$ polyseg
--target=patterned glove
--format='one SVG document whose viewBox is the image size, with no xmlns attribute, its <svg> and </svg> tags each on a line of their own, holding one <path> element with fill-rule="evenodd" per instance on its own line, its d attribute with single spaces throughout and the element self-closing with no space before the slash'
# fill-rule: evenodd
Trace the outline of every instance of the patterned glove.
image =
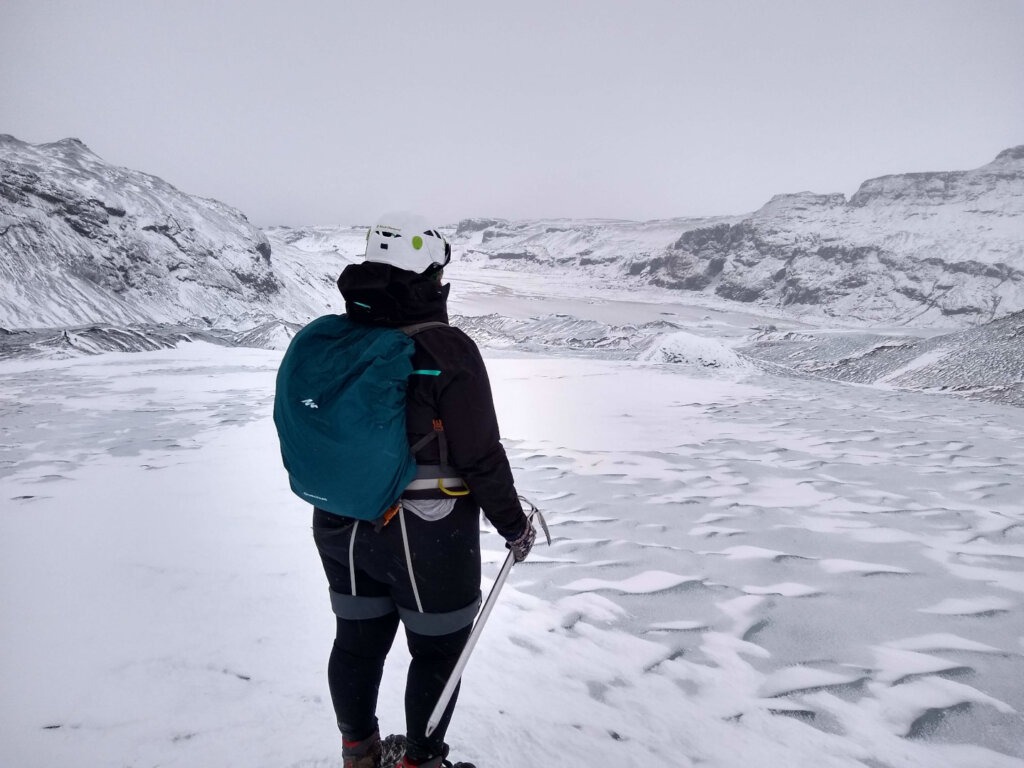
<svg viewBox="0 0 1024 768">
<path fill-rule="evenodd" d="M 513 553 L 515 562 L 521 562 L 527 558 L 535 542 L 536 536 L 536 530 L 532 522 L 528 518 L 524 530 L 516 537 L 507 541 L 506 545 Z"/>
</svg>

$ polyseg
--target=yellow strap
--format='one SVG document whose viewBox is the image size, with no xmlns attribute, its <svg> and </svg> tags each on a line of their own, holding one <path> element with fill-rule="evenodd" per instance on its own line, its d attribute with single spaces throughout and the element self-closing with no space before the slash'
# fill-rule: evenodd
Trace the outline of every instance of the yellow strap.
<svg viewBox="0 0 1024 768">
<path fill-rule="evenodd" d="M 468 488 L 461 491 L 457 491 L 446 489 L 443 485 L 443 478 L 438 478 L 438 487 L 445 495 L 453 497 L 459 497 L 469 495 L 470 491 Z"/>
</svg>

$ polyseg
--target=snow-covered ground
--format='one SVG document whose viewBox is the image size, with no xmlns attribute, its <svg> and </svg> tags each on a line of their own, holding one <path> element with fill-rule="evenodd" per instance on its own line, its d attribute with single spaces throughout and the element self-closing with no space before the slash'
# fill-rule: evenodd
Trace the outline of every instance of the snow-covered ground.
<svg viewBox="0 0 1024 768">
<path fill-rule="evenodd" d="M 829 766 L 998 768 L 1024 765 L 1024 510 L 1024 409 L 762 373 L 732 354 L 731 343 L 748 332 L 749 317 L 619 296 L 569 298 L 570 287 L 490 281 L 481 271 L 478 282 L 453 285 L 454 313 L 526 317 L 559 309 L 582 319 L 692 320 L 692 336 L 674 330 L 646 361 L 485 350 L 505 438 L 520 489 L 546 512 L 555 542 L 515 569 L 469 666 L 450 738 L 454 756 L 490 768 L 533 766 Z M 173 350 L 0 365 L 0 765 L 27 768 L 135 766 L 336 767 L 341 761 L 324 672 L 334 627 L 326 587 L 311 539 L 309 508 L 290 494 L 279 460 L 270 412 L 278 351 L 221 348 L 198 342 Z M 390 658 L 380 707 L 384 730 L 402 731 L 403 650 Z M 491 576 L 505 555 L 497 535 L 486 532 L 485 551 Z"/>
</svg>

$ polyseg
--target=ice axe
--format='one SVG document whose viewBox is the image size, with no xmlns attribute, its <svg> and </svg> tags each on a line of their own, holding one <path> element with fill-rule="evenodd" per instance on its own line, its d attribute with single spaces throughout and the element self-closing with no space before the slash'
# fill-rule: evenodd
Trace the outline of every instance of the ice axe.
<svg viewBox="0 0 1024 768">
<path fill-rule="evenodd" d="M 484 604 L 479 613 L 467 642 L 429 718 L 425 733 L 429 737 L 437 727 L 459 683 L 470 656 L 515 561 L 513 552 L 510 550 Z M 549 547 L 551 543 L 550 534 L 545 520 L 537 507 L 525 497 L 519 496 L 520 500 L 529 506 L 528 520 L 532 521 L 536 517 L 540 524 Z"/>
</svg>

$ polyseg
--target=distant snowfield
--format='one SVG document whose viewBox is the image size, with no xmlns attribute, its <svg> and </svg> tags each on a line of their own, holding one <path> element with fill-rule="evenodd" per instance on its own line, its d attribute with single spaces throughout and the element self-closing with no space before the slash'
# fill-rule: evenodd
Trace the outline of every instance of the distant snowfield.
<svg viewBox="0 0 1024 768">
<path fill-rule="evenodd" d="M 504 436 L 520 490 L 545 511 L 555 541 L 515 568 L 466 673 L 463 694 L 449 735 L 454 757 L 488 768 L 535 766 L 901 766 L 1024 767 L 1024 515 L 1024 410 L 951 398 L 770 376 L 749 369 L 515 354 L 486 354 Z M 28 768 L 124 766 L 338 766 L 340 750 L 324 675 L 334 627 L 326 587 L 311 539 L 309 508 L 288 491 L 270 415 L 278 352 L 194 344 L 172 351 L 0 364 L 0 764 Z M 387 670 L 379 714 L 385 731 L 401 731 L 405 653 L 398 642 Z M 650 312 L 694 312 L 694 332 L 725 342 L 740 335 L 747 318 L 651 305 Z M 485 532 L 485 571 L 493 576 L 505 554 L 499 537 Z M 636 315 L 607 298 L 587 304 L 595 316 Z M 514 305 L 517 298 L 493 284 L 480 299 Z M 678 338 L 667 348 L 689 350 L 697 343 Z"/>
</svg>

